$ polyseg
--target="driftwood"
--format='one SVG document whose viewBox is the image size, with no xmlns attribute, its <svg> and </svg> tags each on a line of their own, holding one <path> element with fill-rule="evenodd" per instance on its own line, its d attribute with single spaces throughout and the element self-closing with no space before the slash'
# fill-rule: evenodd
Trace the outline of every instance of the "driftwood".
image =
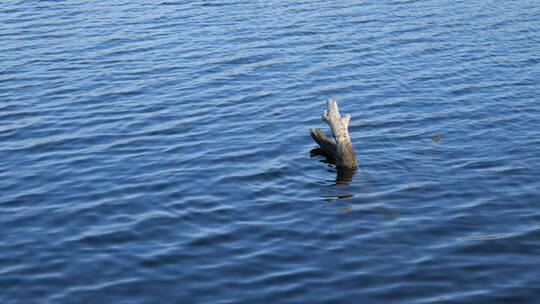
<svg viewBox="0 0 540 304">
<path fill-rule="evenodd" d="M 318 128 L 312 128 L 310 131 L 311 136 L 324 152 L 333 157 L 336 161 L 338 167 L 349 169 L 353 169 L 357 168 L 357 161 L 350 138 L 348 131 L 348 127 L 351 116 L 348 114 L 341 118 L 336 101 L 329 99 L 327 102 L 327 109 L 323 114 L 322 118 L 330 127 L 333 136 L 333 140 L 329 138 Z"/>
</svg>

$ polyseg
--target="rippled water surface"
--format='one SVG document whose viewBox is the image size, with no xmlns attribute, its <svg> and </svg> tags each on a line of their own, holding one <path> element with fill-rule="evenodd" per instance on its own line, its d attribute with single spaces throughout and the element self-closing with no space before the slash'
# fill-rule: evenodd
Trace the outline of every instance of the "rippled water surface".
<svg viewBox="0 0 540 304">
<path fill-rule="evenodd" d="M 540 36 L 540 4 L 536 1 L 326 1 L 167 0 L 157 1 L 6 1 L 0 7 L 0 303 L 427 303 L 440 301 L 471 303 L 534 303 L 540 299 Z M 308 134 L 309 127 L 324 127 L 321 118 L 327 97 L 338 99 L 342 112 L 352 114 L 350 130 L 360 167 L 348 182 L 336 182 L 336 169 L 322 157 L 309 154 L 316 146 Z"/>
</svg>

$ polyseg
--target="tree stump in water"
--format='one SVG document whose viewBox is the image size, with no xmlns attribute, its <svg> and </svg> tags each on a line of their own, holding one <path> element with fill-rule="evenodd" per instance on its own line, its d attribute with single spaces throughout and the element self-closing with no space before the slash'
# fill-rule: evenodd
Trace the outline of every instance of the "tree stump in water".
<svg viewBox="0 0 540 304">
<path fill-rule="evenodd" d="M 322 120 L 330 126 L 333 137 L 333 140 L 327 137 L 320 129 L 316 128 L 309 129 L 312 137 L 322 150 L 331 156 L 335 159 L 338 167 L 349 169 L 357 169 L 357 161 L 350 138 L 348 130 L 348 127 L 351 116 L 348 114 L 341 118 L 336 101 L 329 99 L 327 102 L 327 110 L 323 113 Z"/>
</svg>

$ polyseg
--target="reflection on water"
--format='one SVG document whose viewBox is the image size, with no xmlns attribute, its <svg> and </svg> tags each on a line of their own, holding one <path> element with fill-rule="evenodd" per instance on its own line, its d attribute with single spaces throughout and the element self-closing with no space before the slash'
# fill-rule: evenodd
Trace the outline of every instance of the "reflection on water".
<svg viewBox="0 0 540 304">
<path fill-rule="evenodd" d="M 339 199 L 344 199 L 353 197 L 353 194 L 345 193 L 347 194 L 338 194 L 329 196 L 325 196 L 325 198 L 330 199 L 336 198 Z"/>
<path fill-rule="evenodd" d="M 337 210 L 339 213 L 347 213 L 351 211 L 352 211 L 352 206 L 348 205 L 350 206 L 340 207 L 338 207 Z"/>
<path fill-rule="evenodd" d="M 323 150 L 320 148 L 318 147 L 311 150 L 310 151 L 310 157 L 312 158 L 318 156 L 323 156 L 324 158 L 320 160 L 320 162 L 336 165 L 337 163 L 334 157 Z"/>
<path fill-rule="evenodd" d="M 310 157 L 312 158 L 318 156 L 324 157 L 320 161 L 320 162 L 332 165 L 336 168 L 336 175 L 335 184 L 344 186 L 349 184 L 351 182 L 352 178 L 356 171 L 356 169 L 352 169 L 348 168 L 338 167 L 335 158 L 320 148 L 315 148 L 310 151 Z"/>
<path fill-rule="evenodd" d="M 475 241 L 490 240 L 494 240 L 506 237 L 507 237 L 511 234 L 505 233 L 496 233 L 498 234 L 487 235 L 483 235 L 466 237 L 462 238 L 462 240 Z"/>
<path fill-rule="evenodd" d="M 431 301 L 436 302 L 440 302 L 449 300 L 449 298 L 445 296 L 438 296 L 440 297 L 436 297 L 431 300 Z"/>
</svg>

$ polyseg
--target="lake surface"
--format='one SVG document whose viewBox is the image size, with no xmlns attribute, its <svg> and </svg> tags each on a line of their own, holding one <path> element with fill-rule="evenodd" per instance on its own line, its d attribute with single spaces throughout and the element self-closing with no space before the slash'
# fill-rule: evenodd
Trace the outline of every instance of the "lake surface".
<svg viewBox="0 0 540 304">
<path fill-rule="evenodd" d="M 0 303 L 432 303 L 536 303 L 540 297 L 540 6 L 538 1 L 248 1 L 244 0 L 202 1 L 16 1 L 6 0 L 0 10 Z M 308 132 L 310 127 L 326 127 L 320 118 L 329 97 L 338 100 L 342 113 L 352 114 L 350 131 L 360 166 L 350 179 L 336 181 L 336 168 L 310 151 L 316 147 Z"/>
</svg>

